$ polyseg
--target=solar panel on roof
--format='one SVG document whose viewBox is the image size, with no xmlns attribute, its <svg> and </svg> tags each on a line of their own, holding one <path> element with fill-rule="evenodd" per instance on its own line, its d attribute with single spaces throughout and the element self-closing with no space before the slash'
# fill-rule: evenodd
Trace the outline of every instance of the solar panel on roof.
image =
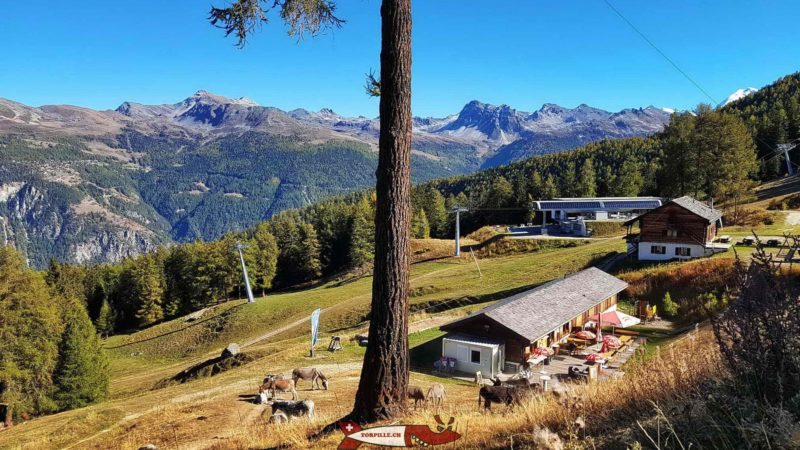
<svg viewBox="0 0 800 450">
<path fill-rule="evenodd" d="M 576 202 L 570 201 L 545 201 L 540 203 L 541 209 L 593 209 L 602 208 L 601 203 L 597 201 Z"/>
<path fill-rule="evenodd" d="M 604 204 L 606 208 L 611 209 L 652 209 L 656 208 L 661 205 L 659 201 L 653 200 L 649 200 L 633 201 L 628 200 L 624 201 L 605 201 Z"/>
<path fill-rule="evenodd" d="M 639 209 L 653 209 L 661 206 L 660 201 L 649 199 L 644 200 L 615 200 L 593 201 L 577 201 L 565 200 L 539 201 L 539 208 L 547 210 L 621 210 L 628 209 L 632 210 Z"/>
</svg>

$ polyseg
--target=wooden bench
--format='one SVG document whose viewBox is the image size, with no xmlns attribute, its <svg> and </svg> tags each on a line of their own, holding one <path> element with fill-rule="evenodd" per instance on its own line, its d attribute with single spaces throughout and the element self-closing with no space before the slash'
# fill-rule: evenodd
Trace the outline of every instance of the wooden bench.
<svg viewBox="0 0 800 450">
<path fill-rule="evenodd" d="M 641 333 L 640 332 L 633 330 L 619 329 L 615 329 L 615 334 L 620 336 L 620 338 L 624 337 L 625 336 L 637 336 Z"/>
</svg>

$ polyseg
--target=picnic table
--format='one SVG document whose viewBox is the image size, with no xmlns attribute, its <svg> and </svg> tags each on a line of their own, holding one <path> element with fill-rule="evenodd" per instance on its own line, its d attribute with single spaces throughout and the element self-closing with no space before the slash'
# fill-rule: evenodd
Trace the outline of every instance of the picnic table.
<svg viewBox="0 0 800 450">
<path fill-rule="evenodd" d="M 527 361 L 530 366 L 535 366 L 544 362 L 544 361 L 549 357 L 544 355 L 540 355 L 528 359 Z"/>
<path fill-rule="evenodd" d="M 570 351 L 570 355 L 579 354 L 585 350 L 589 347 L 595 343 L 591 340 L 587 340 L 578 338 L 570 337 L 568 340 L 572 347 L 572 350 Z"/>
</svg>

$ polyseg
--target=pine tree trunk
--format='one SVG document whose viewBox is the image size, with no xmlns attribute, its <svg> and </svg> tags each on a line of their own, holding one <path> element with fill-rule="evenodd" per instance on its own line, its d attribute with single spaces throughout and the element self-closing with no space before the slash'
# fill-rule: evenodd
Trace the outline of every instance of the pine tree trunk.
<svg viewBox="0 0 800 450">
<path fill-rule="evenodd" d="M 411 0 L 383 0 L 381 8 L 382 24 L 380 120 L 379 153 L 376 190 L 377 197 L 375 221 L 375 257 L 369 339 L 352 417 L 363 422 L 370 422 L 395 416 L 404 406 L 409 375 L 408 344 L 409 239 L 411 180 L 410 176 L 412 119 L 411 112 Z"/>
</svg>

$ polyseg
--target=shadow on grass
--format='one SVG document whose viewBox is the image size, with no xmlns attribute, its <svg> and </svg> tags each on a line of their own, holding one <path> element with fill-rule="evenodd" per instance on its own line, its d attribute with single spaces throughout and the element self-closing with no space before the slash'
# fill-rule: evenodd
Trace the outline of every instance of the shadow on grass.
<svg viewBox="0 0 800 450">
<path fill-rule="evenodd" d="M 175 334 L 207 323 L 216 320 L 225 320 L 234 312 L 245 305 L 247 303 L 242 303 L 232 307 L 225 311 L 217 315 L 201 320 L 192 322 L 190 325 L 158 335 L 151 337 L 113 346 L 104 346 L 103 348 L 109 350 L 113 350 L 151 341 Z"/>
<path fill-rule="evenodd" d="M 154 386 L 153 390 L 164 388 L 176 384 L 183 384 L 197 379 L 211 377 L 227 371 L 247 364 L 255 360 L 255 357 L 245 353 L 240 353 L 227 357 L 222 356 L 209 359 L 180 372 L 174 376 L 160 381 Z"/>
</svg>

